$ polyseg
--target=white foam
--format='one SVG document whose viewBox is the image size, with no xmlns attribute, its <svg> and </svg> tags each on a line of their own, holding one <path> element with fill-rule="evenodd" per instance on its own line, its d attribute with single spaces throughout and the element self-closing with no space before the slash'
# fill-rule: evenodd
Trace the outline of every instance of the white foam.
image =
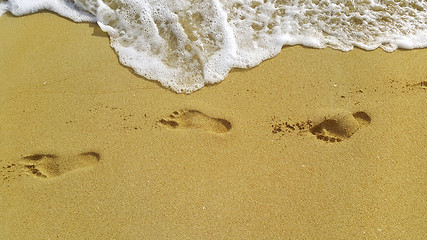
<svg viewBox="0 0 427 240">
<path fill-rule="evenodd" d="M 75 21 L 97 21 L 102 30 L 110 34 L 111 46 L 116 50 L 122 64 L 133 68 L 140 75 L 150 79 L 159 81 L 163 86 L 172 88 L 176 92 L 190 93 L 206 85 L 222 81 L 232 68 L 247 68 L 256 66 L 262 61 L 278 54 L 283 45 L 302 45 L 315 48 L 332 47 L 346 52 L 356 47 L 371 50 L 379 47 L 387 51 L 393 51 L 398 48 L 409 49 L 427 47 L 427 1 L 366 0 L 362 1 L 332 0 L 196 0 L 76 0 L 72 2 L 65 0 L 10 0 L 0 3 L 0 16 L 6 10 L 17 16 L 45 9 L 56 12 Z"/>
<path fill-rule="evenodd" d="M 8 11 L 8 3 L 6 2 L 0 2 L 0 16 L 4 14 L 4 13 Z"/>
<path fill-rule="evenodd" d="M 95 18 L 93 15 L 79 9 L 76 6 L 72 1 L 62 0 L 9 0 L 6 2 L 2 2 L 0 6 L 0 16 L 7 11 L 11 13 L 16 16 L 20 16 L 37 12 L 41 10 L 49 10 L 55 12 L 64 17 L 71 19 L 76 22 L 94 22 Z"/>
</svg>

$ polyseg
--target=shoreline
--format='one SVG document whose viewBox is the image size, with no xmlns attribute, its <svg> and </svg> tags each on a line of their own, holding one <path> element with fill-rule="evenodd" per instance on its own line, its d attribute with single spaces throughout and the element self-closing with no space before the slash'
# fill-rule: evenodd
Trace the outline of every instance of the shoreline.
<svg viewBox="0 0 427 240">
<path fill-rule="evenodd" d="M 98 28 L 86 23 L 75 23 L 48 12 L 18 18 L 6 16 L 0 18 L 2 33 L 1 66 L 0 109 L 1 173 L 0 196 L 3 203 L 0 212 L 0 236 L 5 239 L 21 239 L 31 235 L 43 239 L 57 237 L 62 239 L 89 238 L 93 239 L 168 238 L 228 238 L 237 239 L 282 238 L 423 239 L 427 235 L 423 219 L 425 164 L 425 92 L 427 49 L 401 50 L 390 53 L 380 50 L 368 51 L 357 49 L 347 52 L 329 49 L 311 49 L 298 46 L 285 47 L 279 55 L 251 69 L 232 70 L 224 81 L 201 89 L 189 95 L 174 93 L 155 82 L 142 79 L 120 64 L 106 37 Z"/>
</svg>

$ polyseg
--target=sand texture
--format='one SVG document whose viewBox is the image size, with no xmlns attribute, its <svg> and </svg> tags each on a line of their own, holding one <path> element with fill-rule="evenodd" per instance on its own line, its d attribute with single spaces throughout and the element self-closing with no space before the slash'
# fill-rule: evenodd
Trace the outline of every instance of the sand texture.
<svg viewBox="0 0 427 240">
<path fill-rule="evenodd" d="M 285 46 L 280 55 L 250 70 L 233 70 L 222 83 L 206 87 L 190 95 L 176 94 L 154 82 L 143 79 L 119 63 L 106 35 L 94 24 L 77 24 L 50 13 L 42 13 L 18 18 L 7 15 L 0 18 L 0 239 L 427 239 L 426 209 L 427 133 L 427 49 L 389 52 L 378 50 L 369 52 L 356 49 L 349 52 Z"/>
</svg>

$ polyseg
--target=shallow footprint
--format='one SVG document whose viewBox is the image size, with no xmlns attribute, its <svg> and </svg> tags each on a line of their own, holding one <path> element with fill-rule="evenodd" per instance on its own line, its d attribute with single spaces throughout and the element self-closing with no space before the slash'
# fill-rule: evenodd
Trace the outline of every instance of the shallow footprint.
<svg viewBox="0 0 427 240">
<path fill-rule="evenodd" d="M 358 130 L 362 127 L 370 124 L 371 120 L 370 116 L 366 112 L 360 111 L 352 114 L 350 113 L 338 113 L 331 116 L 325 119 L 321 123 L 317 124 L 310 128 L 310 132 L 318 138 L 318 139 L 331 142 L 339 142 L 350 137 Z"/>
<path fill-rule="evenodd" d="M 162 126 L 174 129 L 200 129 L 211 132 L 216 133 L 225 133 L 229 131 L 232 127 L 231 123 L 224 119 L 211 117 L 197 110 L 184 110 L 180 111 L 175 111 L 167 118 L 160 119 L 158 123 Z"/>
<path fill-rule="evenodd" d="M 60 157 L 56 155 L 52 154 L 37 154 L 24 157 L 22 159 L 20 162 L 23 166 L 25 170 L 36 177 L 47 178 L 55 177 L 74 170 L 88 167 L 93 165 L 100 160 L 100 154 L 95 152 L 86 152 L 76 156 L 68 157 Z"/>
</svg>

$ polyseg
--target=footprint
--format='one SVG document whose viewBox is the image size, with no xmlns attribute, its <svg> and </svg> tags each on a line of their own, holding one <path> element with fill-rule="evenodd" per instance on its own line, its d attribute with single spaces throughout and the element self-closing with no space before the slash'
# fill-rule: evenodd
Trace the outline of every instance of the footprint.
<svg viewBox="0 0 427 240">
<path fill-rule="evenodd" d="M 37 177 L 45 178 L 49 178 L 59 176 L 63 174 L 74 170 L 88 167 L 93 165 L 100 160 L 100 154 L 95 152 L 86 152 L 76 156 L 66 157 L 60 157 L 54 154 L 36 154 L 28 156 L 22 158 L 20 162 L 25 170 L 29 173 Z"/>
<path fill-rule="evenodd" d="M 158 121 L 160 125 L 166 127 L 173 129 L 199 129 L 215 133 L 225 133 L 229 131 L 232 127 L 231 123 L 224 119 L 211 117 L 197 110 L 182 110 L 180 111 L 174 111 L 168 118 L 164 118 Z"/>
<path fill-rule="evenodd" d="M 338 113 L 326 118 L 321 122 L 313 126 L 309 131 L 319 139 L 324 141 L 335 142 L 339 142 L 346 139 L 350 137 L 358 130 L 362 127 L 370 124 L 371 120 L 370 116 L 366 112 L 360 111 L 352 114 L 350 113 Z"/>
</svg>

